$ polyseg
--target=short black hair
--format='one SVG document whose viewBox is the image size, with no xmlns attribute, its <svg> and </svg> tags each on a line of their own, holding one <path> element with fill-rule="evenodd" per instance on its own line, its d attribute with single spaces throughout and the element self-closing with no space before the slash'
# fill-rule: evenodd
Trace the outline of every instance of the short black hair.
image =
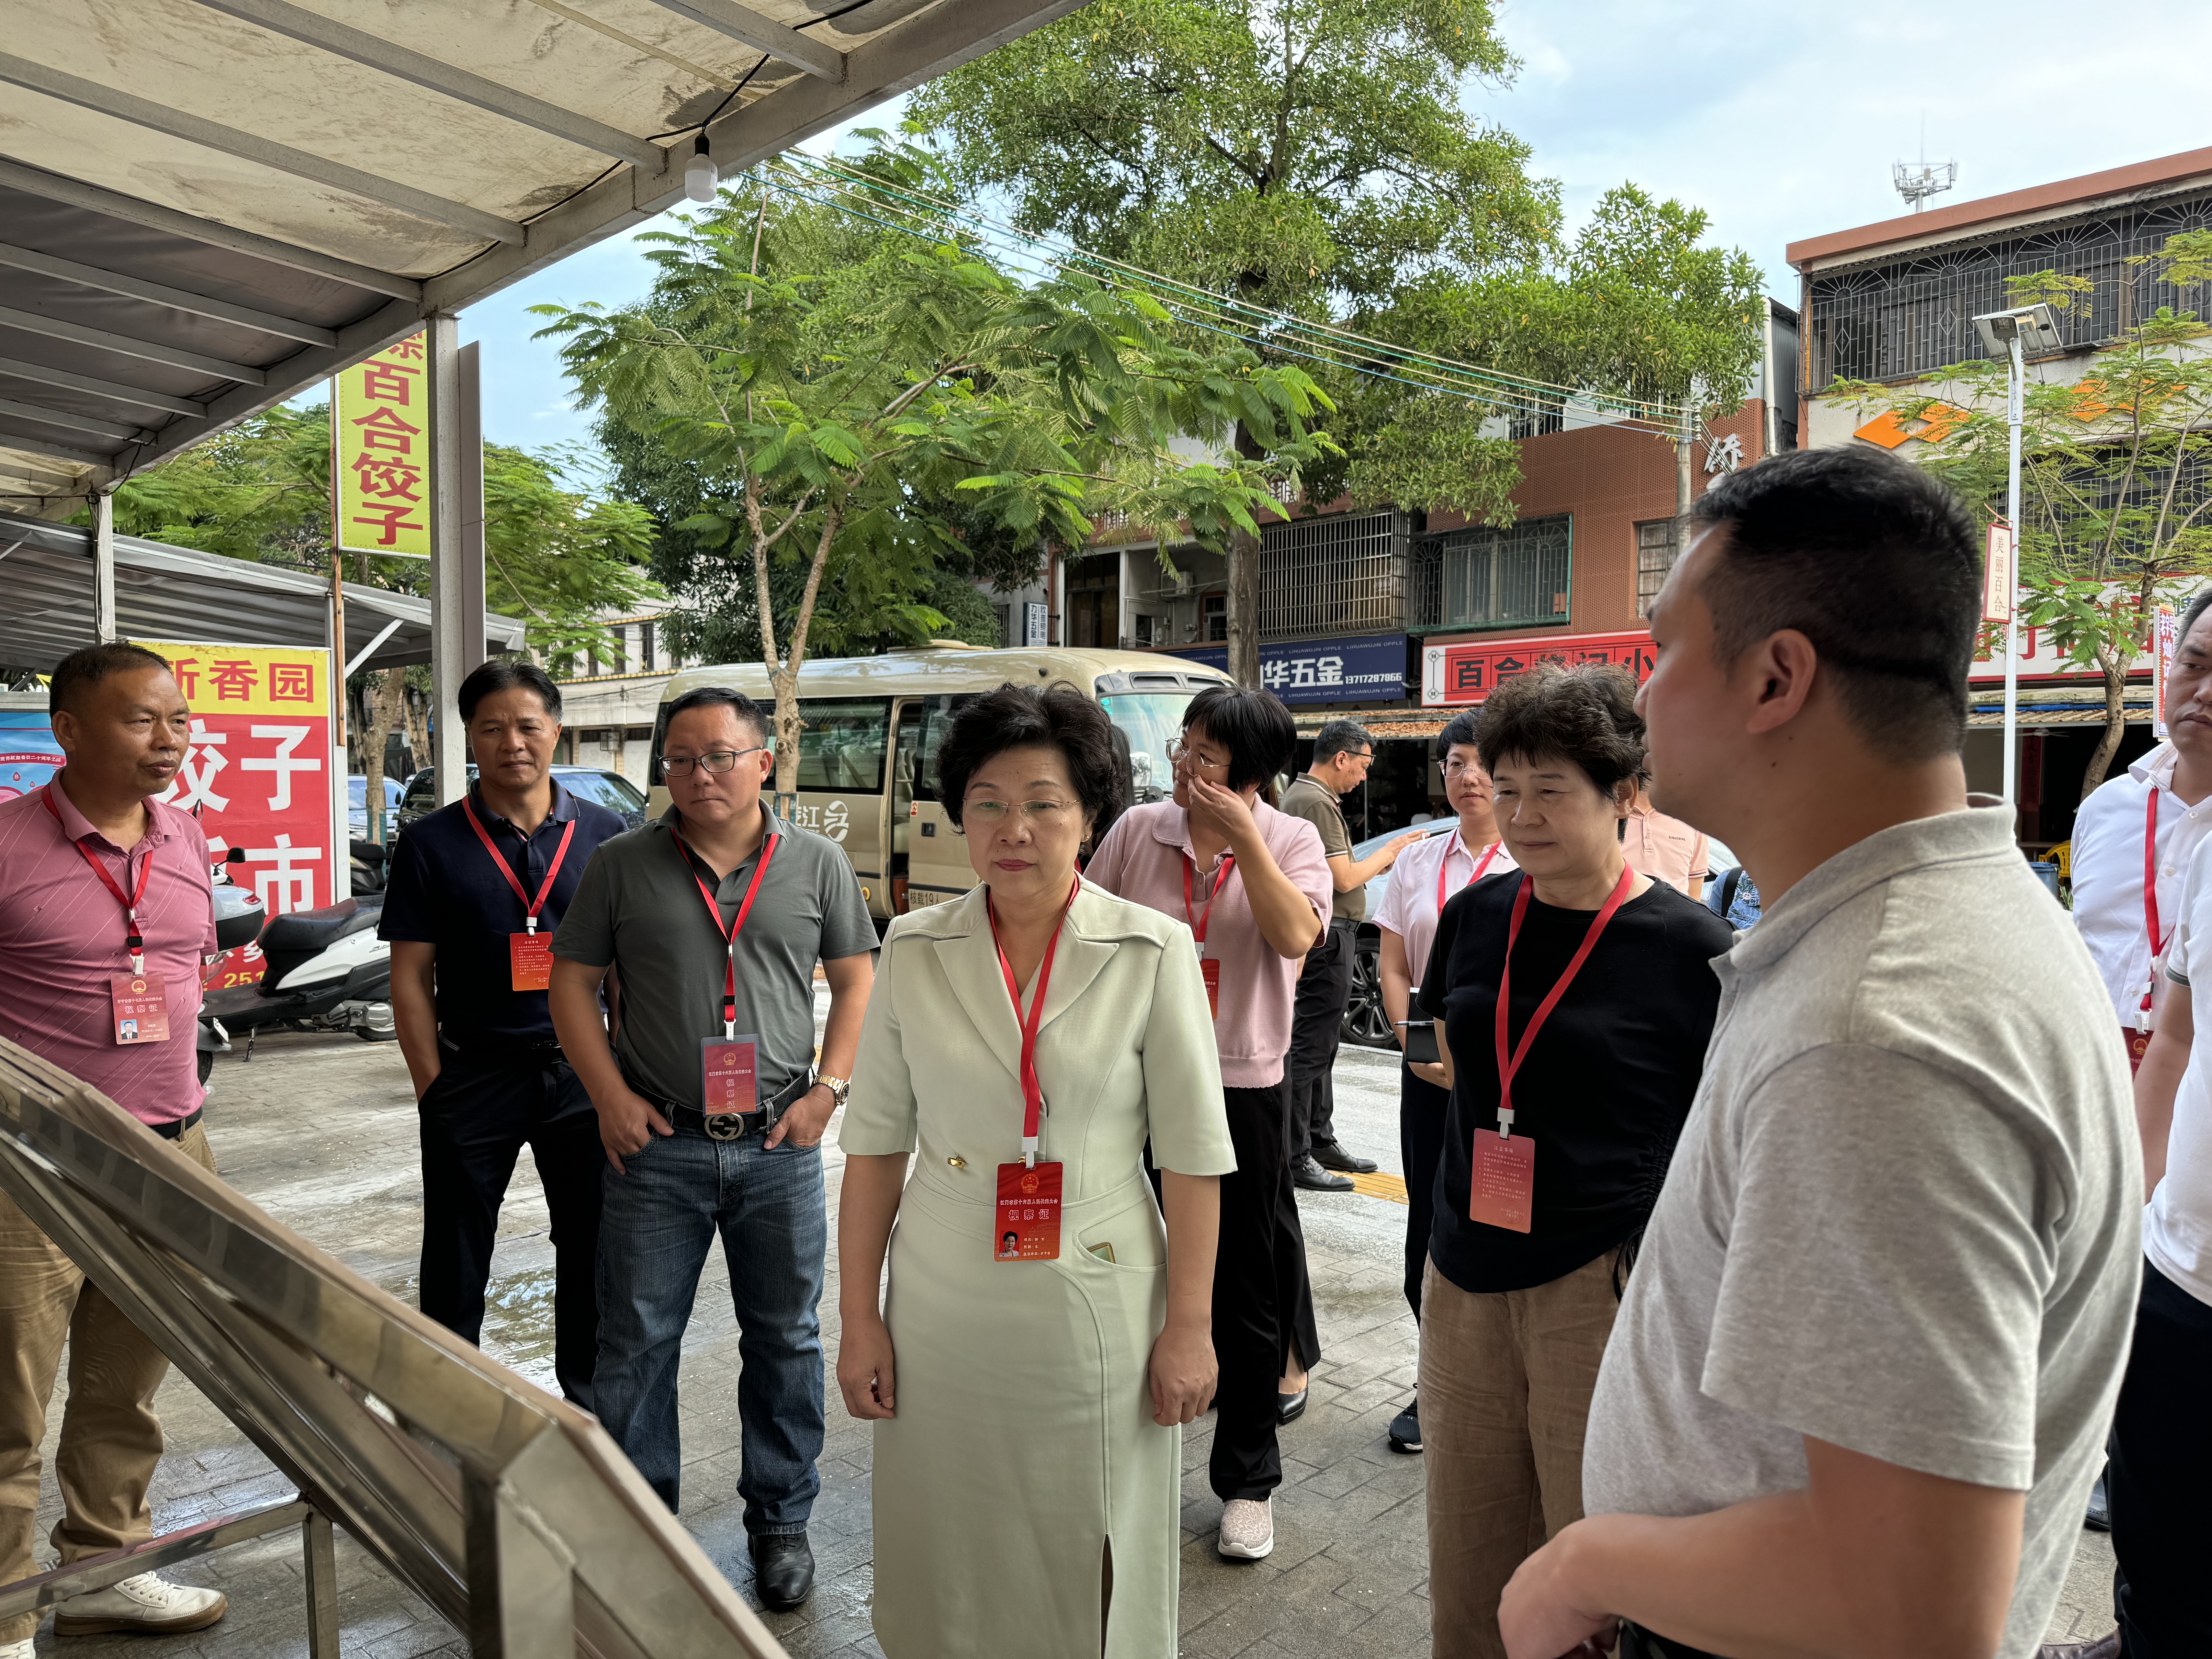
<svg viewBox="0 0 2212 1659">
<path fill-rule="evenodd" d="M 500 657 L 489 659 L 465 678 L 458 690 L 457 703 L 463 722 L 471 721 L 483 700 L 499 692 L 520 687 L 536 693 L 548 714 L 557 722 L 561 719 L 562 704 L 559 688 L 544 670 L 526 657 Z"/>
<path fill-rule="evenodd" d="M 2193 596 L 2181 614 L 2174 637 L 2177 653 L 2197 622 L 2212 605 L 2212 586 L 2207 586 Z"/>
<path fill-rule="evenodd" d="M 1475 743 L 1487 769 L 1494 770 L 1502 759 L 1562 757 L 1577 765 L 1601 793 L 1609 793 L 1624 780 L 1640 781 L 1645 773 L 1644 725 L 1634 708 L 1637 684 L 1626 669 L 1613 664 L 1586 663 L 1570 667 L 1547 663 L 1507 679 L 1492 690 L 1477 714 Z"/>
<path fill-rule="evenodd" d="M 1447 759 L 1451 747 L 1464 745 L 1480 747 L 1477 737 L 1479 709 L 1468 708 L 1456 714 L 1443 729 L 1437 740 L 1435 756 L 1438 761 Z"/>
<path fill-rule="evenodd" d="M 1197 727 L 1228 751 L 1227 787 L 1232 790 L 1267 782 L 1293 763 L 1297 744 L 1296 724 L 1285 704 L 1273 694 L 1262 689 L 1231 684 L 1215 684 L 1200 692 L 1185 708 L 1182 728 L 1186 734 Z"/>
<path fill-rule="evenodd" d="M 1364 745 L 1371 749 L 1374 742 L 1371 733 L 1355 720 L 1340 719 L 1328 721 L 1321 727 L 1315 739 L 1310 765 L 1317 766 L 1338 753 L 1352 751 Z"/>
<path fill-rule="evenodd" d="M 67 708 L 74 712 L 83 696 L 112 675 L 154 668 L 169 672 L 172 666 L 167 659 L 146 647 L 119 641 L 83 647 L 65 657 L 55 670 L 49 681 L 49 717 Z"/>
<path fill-rule="evenodd" d="M 1066 681 L 1041 687 L 1008 682 L 969 702 L 952 717 L 938 753 L 940 802 L 955 827 L 960 828 L 966 790 L 975 772 L 1000 753 L 1019 748 L 1048 747 L 1060 750 L 1085 813 L 1093 825 L 1112 820 L 1126 807 L 1123 777 L 1112 740 L 1112 721 L 1097 702 Z"/>
<path fill-rule="evenodd" d="M 1960 751 L 1966 730 L 1969 670 L 1981 619 L 1984 547 L 1977 521 L 1951 490 L 1918 466 L 1874 449 L 1854 446 L 1777 455 L 1721 479 L 1690 509 L 1691 523 L 1728 530 L 1702 591 L 1714 623 L 1716 659 L 1725 668 L 1753 646 L 1784 629 L 1802 632 L 1835 678 L 1839 702 L 1853 726 L 1869 745 L 1894 761 L 1908 763 Z"/>
<path fill-rule="evenodd" d="M 702 685 L 682 693 L 669 705 L 659 728 L 663 741 L 675 718 L 682 713 L 698 708 L 725 707 L 733 709 L 740 720 L 750 726 L 763 745 L 767 744 L 770 728 L 767 712 L 750 696 L 732 688 Z"/>
</svg>

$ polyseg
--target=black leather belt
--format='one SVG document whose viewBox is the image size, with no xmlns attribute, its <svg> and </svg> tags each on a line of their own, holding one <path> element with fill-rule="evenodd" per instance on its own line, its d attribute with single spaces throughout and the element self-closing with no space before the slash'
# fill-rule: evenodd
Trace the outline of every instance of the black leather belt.
<svg viewBox="0 0 2212 1659">
<path fill-rule="evenodd" d="M 699 1133 L 718 1141 L 737 1141 L 756 1132 L 763 1134 L 778 1122 L 784 1113 L 814 1086 L 811 1075 L 802 1073 L 753 1113 L 706 1114 L 698 1109 L 665 1100 L 642 1090 L 635 1091 L 660 1109 L 678 1130 Z"/>
<path fill-rule="evenodd" d="M 204 1115 L 204 1108 L 196 1109 L 183 1118 L 145 1126 L 158 1136 L 171 1140 L 179 1139 L 183 1133 L 201 1121 Z"/>
<path fill-rule="evenodd" d="M 1705 1650 L 1657 1636 L 1629 1621 L 1622 1620 L 1618 1652 L 1619 1659 L 1721 1659 Z"/>
</svg>

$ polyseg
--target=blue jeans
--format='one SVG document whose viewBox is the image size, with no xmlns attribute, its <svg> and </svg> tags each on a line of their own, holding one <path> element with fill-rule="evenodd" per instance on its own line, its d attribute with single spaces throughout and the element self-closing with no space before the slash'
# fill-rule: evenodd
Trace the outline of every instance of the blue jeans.
<svg viewBox="0 0 2212 1659">
<path fill-rule="evenodd" d="M 827 1224 L 820 1148 L 764 1148 L 759 1135 L 726 1143 L 681 1131 L 624 1158 L 626 1174 L 605 1168 L 597 1270 L 600 1324 L 594 1395 L 600 1422 L 672 1512 L 678 1509 L 681 1451 L 678 1412 L 678 1370 L 683 1340 L 708 1250 L 720 1231 L 739 1329 L 742 1468 L 738 1485 L 749 1534 L 803 1533 L 820 1484 L 817 1464 L 824 1440 L 823 1374 L 817 1304 L 824 1285 Z"/>
</svg>

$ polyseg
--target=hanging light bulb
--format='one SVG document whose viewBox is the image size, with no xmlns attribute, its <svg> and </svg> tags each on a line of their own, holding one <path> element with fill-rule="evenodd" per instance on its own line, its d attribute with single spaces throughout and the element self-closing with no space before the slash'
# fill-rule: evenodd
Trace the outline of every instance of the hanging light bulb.
<svg viewBox="0 0 2212 1659">
<path fill-rule="evenodd" d="M 709 153 L 708 140 L 702 131 L 696 140 L 694 155 L 684 171 L 684 191 L 690 200 L 702 204 L 711 204 L 715 200 L 719 181 L 718 169 Z"/>
</svg>

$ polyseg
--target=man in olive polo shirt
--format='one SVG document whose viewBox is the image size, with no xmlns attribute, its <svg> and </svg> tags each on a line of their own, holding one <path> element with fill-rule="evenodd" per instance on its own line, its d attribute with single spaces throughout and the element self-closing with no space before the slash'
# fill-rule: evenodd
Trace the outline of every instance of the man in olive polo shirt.
<svg viewBox="0 0 2212 1659">
<path fill-rule="evenodd" d="M 848 1086 L 872 980 L 876 934 L 850 866 L 836 843 L 776 818 L 760 797 L 773 763 L 763 711 L 737 691 L 702 687 L 672 703 L 661 759 L 673 806 L 659 819 L 601 846 L 555 935 L 550 1004 L 564 1052 L 597 1108 L 606 1160 L 598 1274 L 601 1333 L 594 1392 L 599 1419 L 672 1511 L 678 1507 L 678 1361 L 701 1269 L 718 1232 L 727 1258 L 744 1364 L 739 1381 L 744 1516 L 761 1599 L 778 1612 L 796 1607 L 811 1589 L 813 1563 L 806 1536 L 825 1431 L 818 1304 L 823 1284 L 827 1225 L 819 1142 Z M 817 1070 L 813 1042 L 813 972 L 821 962 L 832 998 Z M 611 1048 L 599 994 L 614 969 L 617 1035 Z"/>
</svg>

